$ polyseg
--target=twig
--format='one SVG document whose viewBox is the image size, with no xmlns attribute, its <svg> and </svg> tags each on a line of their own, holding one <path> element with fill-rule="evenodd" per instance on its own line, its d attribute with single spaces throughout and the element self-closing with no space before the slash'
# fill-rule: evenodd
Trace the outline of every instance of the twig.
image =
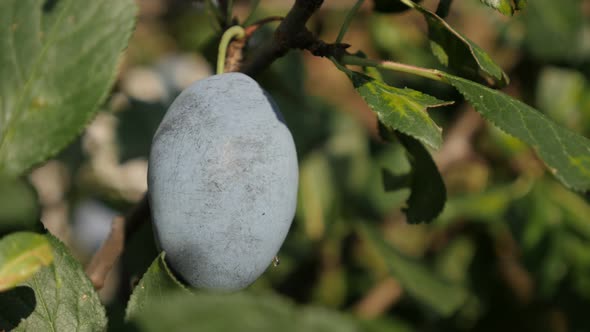
<svg viewBox="0 0 590 332">
<path fill-rule="evenodd" d="M 324 56 L 329 53 L 334 53 L 338 48 L 342 49 L 343 47 L 336 44 L 328 44 L 316 38 L 305 26 L 307 22 L 315 11 L 321 7 L 323 0 L 296 0 L 293 6 L 277 28 L 271 40 L 261 48 L 261 49 L 249 62 L 244 65 L 243 72 L 251 76 L 260 72 L 277 59 L 285 55 L 291 49 L 308 49 L 315 55 Z"/>
<path fill-rule="evenodd" d="M 144 222 L 151 219 L 151 214 L 147 192 L 138 203 L 129 211 L 125 217 L 125 241 L 127 242 L 130 238 L 130 236 L 134 234 Z"/>
<path fill-rule="evenodd" d="M 354 311 L 359 318 L 370 319 L 375 318 L 388 309 L 393 303 L 397 302 L 403 293 L 403 289 L 397 280 L 391 277 L 387 277 L 371 289 L 364 298 L 356 304 Z"/>
<path fill-rule="evenodd" d="M 104 285 L 105 279 L 112 268 L 123 251 L 125 239 L 125 219 L 121 217 L 116 217 L 111 224 L 111 231 L 107 238 L 99 249 L 95 254 L 86 269 L 86 273 L 91 281 L 95 289 L 101 289 Z"/>
<path fill-rule="evenodd" d="M 104 285 L 105 280 L 108 274 L 122 253 L 125 245 L 130 235 L 134 233 L 144 221 L 150 219 L 150 212 L 148 200 L 146 194 L 140 201 L 125 217 L 118 216 L 112 221 L 111 230 L 109 234 L 101 246 L 92 258 L 86 269 L 86 273 L 96 290 L 101 289 Z"/>
</svg>

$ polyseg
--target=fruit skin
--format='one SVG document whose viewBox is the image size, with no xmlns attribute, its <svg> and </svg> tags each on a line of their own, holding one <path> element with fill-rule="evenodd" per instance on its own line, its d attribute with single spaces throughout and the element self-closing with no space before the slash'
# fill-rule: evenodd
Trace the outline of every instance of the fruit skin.
<svg viewBox="0 0 590 332">
<path fill-rule="evenodd" d="M 296 150 L 291 134 L 273 100 L 252 78 L 240 73 L 227 73 L 210 77 L 196 82 L 181 93 L 169 108 L 154 137 L 149 160 L 148 190 L 156 240 L 161 249 L 165 251 L 167 262 L 192 287 L 233 291 L 244 288 L 256 280 L 270 264 L 285 239 L 295 213 L 298 182 L 298 168 Z"/>
</svg>

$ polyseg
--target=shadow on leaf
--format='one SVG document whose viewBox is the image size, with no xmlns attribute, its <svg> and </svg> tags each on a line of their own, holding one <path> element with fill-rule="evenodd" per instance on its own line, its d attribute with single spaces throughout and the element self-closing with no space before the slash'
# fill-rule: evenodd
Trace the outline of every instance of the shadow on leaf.
<svg viewBox="0 0 590 332">
<path fill-rule="evenodd" d="M 28 318 L 35 309 L 36 305 L 36 301 L 35 294 L 32 288 L 25 286 L 20 286 L 4 292 L 0 292 L 0 331 L 9 331 L 13 329 L 24 319 Z"/>
</svg>

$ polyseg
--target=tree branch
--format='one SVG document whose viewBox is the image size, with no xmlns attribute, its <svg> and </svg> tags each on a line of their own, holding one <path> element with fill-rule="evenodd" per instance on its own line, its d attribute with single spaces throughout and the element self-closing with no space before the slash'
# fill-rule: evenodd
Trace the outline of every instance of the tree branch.
<svg viewBox="0 0 590 332">
<path fill-rule="evenodd" d="M 101 246 L 94 255 L 86 268 L 86 273 L 96 290 L 101 289 L 104 285 L 105 280 L 108 274 L 117 261 L 124 249 L 125 244 L 129 238 L 139 227 L 144 222 L 150 219 L 151 215 L 146 193 L 143 197 L 125 217 L 118 216 L 112 221 L 111 230 L 109 234 Z"/>
<path fill-rule="evenodd" d="M 364 319 L 374 319 L 391 307 L 396 302 L 400 299 L 403 293 L 403 289 L 399 282 L 394 277 L 388 277 L 375 285 L 366 295 L 366 296 L 357 303 L 353 309 L 356 315 Z"/>
<path fill-rule="evenodd" d="M 307 22 L 315 11 L 319 9 L 323 3 L 323 0 L 296 0 L 293 6 L 285 17 L 275 31 L 272 39 L 262 47 L 260 51 L 249 62 L 245 64 L 242 71 L 246 74 L 252 76 L 266 68 L 277 59 L 285 55 L 291 48 L 305 49 L 309 47 L 313 42 L 317 40 L 305 26 Z"/>
</svg>

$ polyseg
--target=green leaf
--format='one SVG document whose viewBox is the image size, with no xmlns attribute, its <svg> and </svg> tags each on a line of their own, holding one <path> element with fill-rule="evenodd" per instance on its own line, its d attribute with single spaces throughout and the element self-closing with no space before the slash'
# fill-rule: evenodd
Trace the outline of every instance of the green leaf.
<svg viewBox="0 0 590 332">
<path fill-rule="evenodd" d="M 455 30 L 437 15 L 410 0 L 402 0 L 423 14 L 427 22 L 429 30 L 429 37 L 431 40 L 431 47 L 434 54 L 442 64 L 458 71 L 467 77 L 476 80 L 483 78 L 490 83 L 499 87 L 504 86 L 509 83 L 509 78 L 484 50 Z"/>
<path fill-rule="evenodd" d="M 473 106 L 479 112 L 488 120 L 500 129 L 533 147 L 554 175 L 569 188 L 581 191 L 590 191 L 590 140 L 566 129 L 556 124 L 541 113 L 533 108 L 500 92 L 452 75 L 444 74 L 444 76 Z"/>
<path fill-rule="evenodd" d="M 428 306 L 443 316 L 448 316 L 454 313 L 465 301 L 468 295 L 466 289 L 459 285 L 446 280 L 439 276 L 435 272 L 419 262 L 405 256 L 396 249 L 390 245 L 373 229 L 366 225 L 360 225 L 361 234 L 365 235 L 369 241 L 379 252 L 392 276 L 401 284 L 403 288 L 412 297 Z"/>
<path fill-rule="evenodd" d="M 79 134 L 106 96 L 114 80 L 119 56 L 131 35 L 136 9 L 133 0 L 79 1 L 75 0 L 47 1 L 43 0 L 2 0 L 0 4 L 0 108 L 0 174 L 18 175 L 55 154 Z"/>
<path fill-rule="evenodd" d="M 25 232 L 18 232 L 6 236 L 0 239 L 0 292 L 11 288 L 28 279 L 42 267 L 48 265 L 52 262 L 53 258 L 50 244 L 43 235 Z"/>
<path fill-rule="evenodd" d="M 513 5 L 512 1 L 510 0 L 479 0 L 483 3 L 490 7 L 495 9 L 504 15 L 513 16 L 516 5 Z"/>
<path fill-rule="evenodd" d="M 404 211 L 407 217 L 407 221 L 412 224 L 432 221 L 440 214 L 444 207 L 446 200 L 446 188 L 442 178 L 430 154 L 420 142 L 408 136 L 401 134 L 397 134 L 399 140 L 405 148 L 408 154 L 410 163 L 412 167 L 412 174 L 410 182 L 411 193 Z"/>
<path fill-rule="evenodd" d="M 15 306 L 15 311 L 33 307 L 34 311 L 24 320 L 10 321 L 11 327 L 0 327 L 17 331 L 101 331 L 105 330 L 107 323 L 105 311 L 90 281 L 87 277 L 79 262 L 70 255 L 67 249 L 61 242 L 48 234 L 46 238 L 52 247 L 54 260 L 53 264 L 44 268 L 22 285 L 34 291 L 34 298 L 28 297 L 19 297 L 18 303 L 25 304 L 21 306 Z M 23 292 L 13 293 L 11 297 L 0 297 L 0 308 L 8 307 L 15 303 L 14 297 L 27 294 Z M 14 312 L 11 317 L 18 316 Z"/>
<path fill-rule="evenodd" d="M 430 154 L 419 141 L 400 133 L 387 132 L 388 129 L 379 124 L 379 128 L 381 137 L 386 140 L 393 140 L 397 135 L 399 142 L 404 146 L 412 170 L 408 173 L 400 175 L 394 174 L 384 169 L 383 172 L 383 183 L 385 191 L 393 191 L 408 188 L 412 191 L 406 203 L 407 207 L 403 209 L 409 223 L 414 224 L 425 222 L 428 223 L 435 219 L 442 211 L 445 205 L 446 199 L 446 188 L 441 176 Z"/>
<path fill-rule="evenodd" d="M 173 291 L 184 290 L 189 291 L 175 277 L 169 269 L 164 259 L 166 254 L 163 251 L 154 261 L 143 276 L 139 283 L 135 287 L 127 306 L 126 313 L 126 320 L 141 313 L 145 306 L 151 303 L 164 303 L 163 299 L 166 294 Z"/>
<path fill-rule="evenodd" d="M 452 102 L 442 101 L 418 91 L 406 88 L 401 89 L 390 86 L 381 81 L 361 73 L 349 70 L 342 66 L 337 65 L 341 71 L 347 74 L 357 91 L 369 106 L 377 115 L 380 122 L 390 130 L 397 130 L 415 138 L 435 148 L 439 148 L 442 142 L 441 130 L 426 112 L 427 108 L 443 106 L 451 104 Z"/>
<path fill-rule="evenodd" d="M 256 295 L 245 293 L 224 294 L 203 292 L 196 294 L 185 292 L 176 292 L 165 295 L 160 302 L 150 302 L 141 313 L 132 317 L 131 323 L 144 332 L 157 331 L 191 331 L 197 329 L 201 332 L 215 331 L 268 332 L 280 331 L 285 332 L 297 331 L 306 332 L 338 331 L 347 332 L 360 331 L 354 321 L 336 312 L 312 307 L 300 309 L 284 299 L 273 295 Z"/>
<path fill-rule="evenodd" d="M 39 223 L 40 212 L 37 200 L 37 195 L 33 187 L 25 180 L 21 178 L 12 178 L 0 177 L 0 235 L 16 231 L 29 231 L 40 230 L 40 221 Z"/>
</svg>

